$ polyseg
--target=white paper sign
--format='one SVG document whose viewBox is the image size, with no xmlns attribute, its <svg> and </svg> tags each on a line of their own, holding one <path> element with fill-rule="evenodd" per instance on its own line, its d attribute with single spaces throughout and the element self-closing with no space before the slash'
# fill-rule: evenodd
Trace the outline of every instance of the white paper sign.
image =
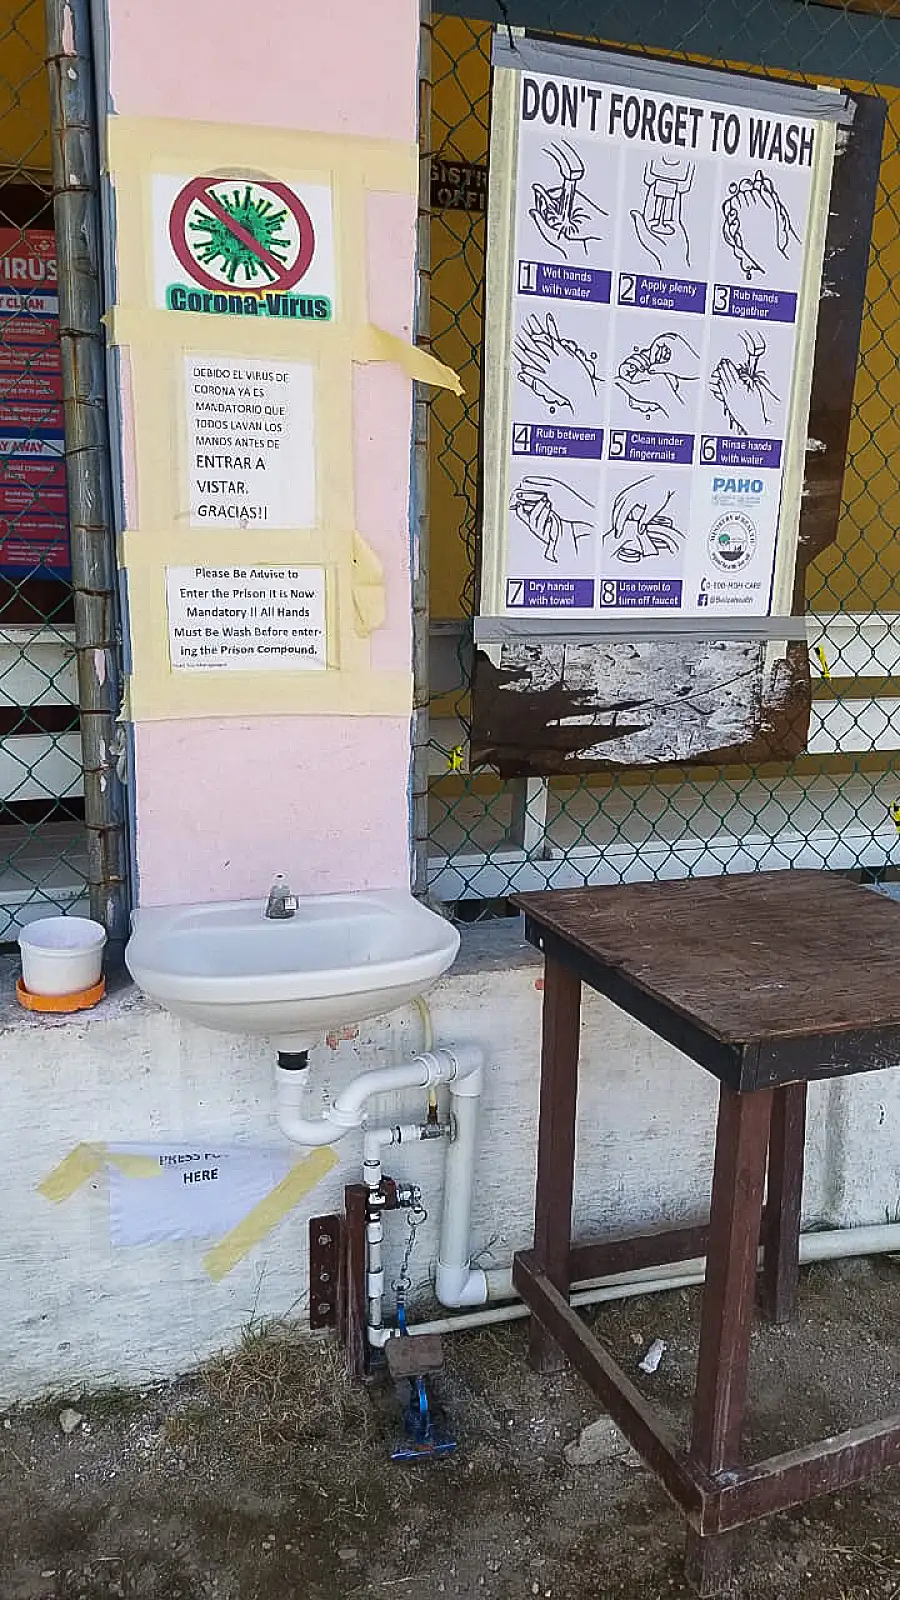
<svg viewBox="0 0 900 1600">
<path fill-rule="evenodd" d="M 803 453 L 809 390 L 795 376 L 803 311 L 802 291 L 809 238 L 822 242 L 809 210 L 814 179 L 833 144 L 833 128 L 819 120 L 748 107 L 749 89 L 732 105 L 645 88 L 646 76 L 630 88 L 619 57 L 619 81 L 603 82 L 603 56 L 596 57 L 589 81 L 524 70 L 502 71 L 518 133 L 515 170 L 507 160 L 509 211 L 500 206 L 499 228 L 513 226 L 508 273 L 494 219 L 489 215 L 485 452 L 485 614 L 514 616 L 759 615 L 770 611 L 788 440 Z M 491 157 L 492 186 L 506 150 L 502 118 Z M 543 48 L 530 41 L 529 67 Z M 676 86 L 681 68 L 666 68 Z"/>
<path fill-rule="evenodd" d="M 219 1238 L 236 1225 L 282 1180 L 297 1157 L 289 1150 L 193 1145 L 130 1144 L 110 1147 L 112 1152 L 148 1156 L 159 1163 L 159 1175 L 151 1177 L 128 1176 L 112 1163 L 109 1167 L 110 1236 L 113 1247 L 133 1246 L 182 1239 Z"/>
<path fill-rule="evenodd" d="M 235 318 L 269 318 L 288 325 L 332 320 L 336 296 L 332 189 L 325 184 L 185 174 L 155 174 L 152 188 L 155 303 L 173 312 L 197 312 Z"/>
<path fill-rule="evenodd" d="M 278 671 L 324 669 L 327 665 L 324 568 L 260 565 L 240 567 L 191 566 L 166 568 L 166 582 L 170 661 L 174 670 L 203 670 Z"/>
<path fill-rule="evenodd" d="M 242 360 L 225 356 L 188 355 L 184 363 L 189 485 L 190 526 L 291 529 L 312 527 L 316 520 L 313 369 L 307 364 Z"/>
</svg>

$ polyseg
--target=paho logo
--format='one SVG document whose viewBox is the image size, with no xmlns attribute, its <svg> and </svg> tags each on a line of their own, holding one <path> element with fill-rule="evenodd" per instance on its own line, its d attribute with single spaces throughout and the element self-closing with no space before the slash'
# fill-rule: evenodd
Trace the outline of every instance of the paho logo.
<svg viewBox="0 0 900 1600">
<path fill-rule="evenodd" d="M 708 548 L 711 561 L 721 571 L 739 571 L 747 567 L 752 559 L 756 548 L 757 538 L 755 525 L 749 517 L 737 511 L 731 511 L 718 518 L 713 525 L 708 536 Z"/>
<path fill-rule="evenodd" d="M 760 478 L 714 476 L 712 486 L 713 497 L 724 496 L 746 496 L 761 497 L 764 492 L 764 481 Z"/>
</svg>

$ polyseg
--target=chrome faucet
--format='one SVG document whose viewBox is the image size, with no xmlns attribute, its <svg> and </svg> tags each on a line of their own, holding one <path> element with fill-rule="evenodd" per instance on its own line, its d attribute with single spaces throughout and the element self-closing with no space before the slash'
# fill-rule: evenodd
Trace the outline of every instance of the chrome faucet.
<svg viewBox="0 0 900 1600">
<path fill-rule="evenodd" d="M 275 878 L 269 892 L 265 910 L 265 918 L 272 920 L 288 920 L 294 916 L 298 907 L 297 897 L 293 895 L 283 875 L 278 873 Z"/>
</svg>

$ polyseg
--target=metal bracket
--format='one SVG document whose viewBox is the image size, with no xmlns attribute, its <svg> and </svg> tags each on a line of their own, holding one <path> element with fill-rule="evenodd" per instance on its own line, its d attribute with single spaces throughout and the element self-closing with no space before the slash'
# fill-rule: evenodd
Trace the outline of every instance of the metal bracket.
<svg viewBox="0 0 900 1600">
<path fill-rule="evenodd" d="M 336 1326 L 337 1318 L 336 1298 L 338 1289 L 339 1251 L 341 1223 L 337 1214 L 310 1218 L 309 1224 L 309 1317 L 311 1329 Z"/>
</svg>

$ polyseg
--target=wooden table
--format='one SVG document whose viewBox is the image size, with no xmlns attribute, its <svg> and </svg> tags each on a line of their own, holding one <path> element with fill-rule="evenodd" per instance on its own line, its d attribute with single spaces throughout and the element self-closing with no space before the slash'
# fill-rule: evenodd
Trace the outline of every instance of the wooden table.
<svg viewBox="0 0 900 1600">
<path fill-rule="evenodd" d="M 771 1513 L 858 1482 L 900 1459 L 900 1414 L 745 1467 L 740 1449 L 759 1244 L 763 1244 L 762 1305 L 770 1319 L 783 1322 L 793 1313 L 797 1284 L 807 1082 L 900 1063 L 900 908 L 869 890 L 823 872 L 785 872 L 519 895 L 528 939 L 545 957 L 538 1164 L 533 1249 L 515 1256 L 514 1284 L 531 1311 L 531 1362 L 546 1371 L 567 1355 L 687 1518 L 687 1574 L 702 1595 L 716 1594 L 730 1578 L 735 1530 Z M 619 1240 L 572 1243 L 571 1230 L 582 981 L 709 1070 L 721 1085 L 709 1225 Z M 707 1259 L 692 1430 L 689 1445 L 681 1445 L 567 1302 L 571 1284 L 578 1280 L 705 1255 Z"/>
</svg>

